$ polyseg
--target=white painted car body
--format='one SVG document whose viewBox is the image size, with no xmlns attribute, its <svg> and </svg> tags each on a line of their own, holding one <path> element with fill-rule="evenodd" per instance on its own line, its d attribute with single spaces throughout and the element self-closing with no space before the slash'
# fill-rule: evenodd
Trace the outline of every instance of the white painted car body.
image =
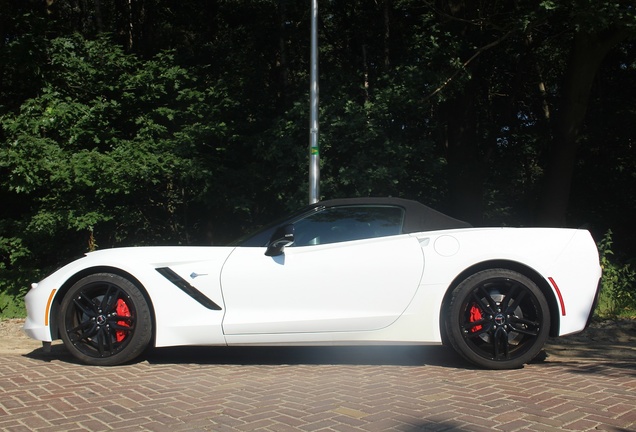
<svg viewBox="0 0 636 432">
<path fill-rule="evenodd" d="M 466 270 L 481 263 L 504 261 L 524 265 L 542 276 L 549 286 L 558 309 L 558 336 L 584 330 L 592 308 L 601 272 L 594 242 L 586 230 L 523 228 L 468 229 L 427 232 L 286 249 L 284 255 L 273 257 L 264 256 L 265 247 L 147 247 L 112 249 L 94 252 L 60 269 L 29 291 L 26 298 L 28 316 L 23 330 L 31 337 L 43 341 L 52 341 L 58 336 L 51 333 L 52 309 L 60 289 L 76 274 L 94 269 L 115 269 L 133 276 L 145 289 L 152 300 L 156 346 L 195 345 L 276 344 L 441 343 L 440 318 L 442 300 L 457 278 Z M 156 271 L 157 267 L 169 267 L 223 309 L 211 311 L 177 288 Z"/>
</svg>

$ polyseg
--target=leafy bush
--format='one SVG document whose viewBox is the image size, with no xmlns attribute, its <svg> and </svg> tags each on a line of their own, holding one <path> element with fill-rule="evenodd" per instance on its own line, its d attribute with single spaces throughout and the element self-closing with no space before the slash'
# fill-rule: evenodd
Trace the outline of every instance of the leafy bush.
<svg viewBox="0 0 636 432">
<path fill-rule="evenodd" d="M 608 230 L 603 238 L 598 244 L 601 265 L 603 269 L 602 284 L 599 305 L 597 309 L 597 314 L 603 317 L 608 316 L 622 316 L 627 315 L 632 316 L 636 315 L 636 271 L 632 269 L 629 263 L 623 263 L 616 259 L 612 247 L 613 242 L 612 235 L 612 231 Z"/>
<path fill-rule="evenodd" d="M 2 231 L 7 229 L 0 220 L 0 318 L 13 318 L 24 317 L 25 313 L 23 297 L 26 292 L 28 284 L 38 279 L 39 275 L 34 274 L 32 271 L 22 271 L 18 270 L 16 263 L 29 256 L 29 250 L 18 237 L 6 237 L 2 236 Z M 15 230 L 15 227 L 7 227 L 11 230 Z"/>
<path fill-rule="evenodd" d="M 142 244 L 181 244 L 198 234 L 197 227 L 207 222 L 209 215 L 204 211 L 196 213 L 191 209 L 206 208 L 206 197 L 222 186 L 220 170 L 214 170 L 217 154 L 222 152 L 226 124 L 218 118 L 225 95 L 214 85 L 203 81 L 197 71 L 178 65 L 173 52 L 164 52 L 145 60 L 126 53 L 106 36 L 91 40 L 75 35 L 51 39 L 45 46 L 48 60 L 41 70 L 40 88 L 17 109 L 0 113 L 0 203 L 0 317 L 23 314 L 22 298 L 28 284 L 95 247 L 97 241 L 101 247 Z"/>
</svg>

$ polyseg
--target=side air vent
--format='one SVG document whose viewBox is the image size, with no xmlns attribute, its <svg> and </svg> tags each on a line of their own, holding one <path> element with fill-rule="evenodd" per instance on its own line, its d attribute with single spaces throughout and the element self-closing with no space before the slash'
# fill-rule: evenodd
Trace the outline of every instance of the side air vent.
<svg viewBox="0 0 636 432">
<path fill-rule="evenodd" d="M 212 310 L 221 310 L 221 307 L 211 300 L 171 269 L 167 267 L 155 268 L 159 273 L 179 288 L 189 296 L 205 307 Z"/>
</svg>

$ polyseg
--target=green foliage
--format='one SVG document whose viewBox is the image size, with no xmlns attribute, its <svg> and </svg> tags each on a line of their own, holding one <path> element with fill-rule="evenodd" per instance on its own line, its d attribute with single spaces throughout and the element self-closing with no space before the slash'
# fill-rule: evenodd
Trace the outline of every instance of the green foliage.
<svg viewBox="0 0 636 432">
<path fill-rule="evenodd" d="M 55 39 L 51 42 L 50 53 L 52 68 L 47 75 L 48 79 L 39 96 L 25 101 L 19 113 L 2 116 L 2 125 L 9 145 L 2 149 L 2 158 L 9 173 L 8 191 L 17 194 L 26 194 L 37 197 L 38 205 L 30 224 L 34 231 L 52 233 L 62 229 L 79 231 L 110 221 L 124 211 L 130 221 L 114 235 L 121 240 L 130 234 L 128 224 L 140 222 L 154 210 L 153 194 L 158 194 L 171 200 L 183 200 L 179 193 L 173 191 L 196 175 L 196 160 L 188 143 L 193 139 L 214 140 L 223 133 L 224 125 L 212 121 L 215 110 L 210 105 L 212 90 L 199 87 L 194 76 L 188 71 L 175 65 L 173 56 L 167 53 L 145 63 L 123 52 L 105 38 L 92 42 L 76 37 Z M 138 202 L 134 209 L 125 205 L 132 194 L 136 200 L 145 195 L 145 204 Z"/>
<path fill-rule="evenodd" d="M 15 318 L 21 318 L 25 317 L 24 296 L 26 290 L 16 294 L 14 294 L 10 290 L 5 291 L 0 291 L 0 319 Z"/>
<path fill-rule="evenodd" d="M 603 238 L 598 244 L 601 265 L 603 269 L 602 284 L 601 293 L 597 313 L 601 316 L 636 316 L 636 271 L 627 263 L 618 262 L 612 249 L 613 242 L 612 235 L 612 231 L 608 230 Z"/>
<path fill-rule="evenodd" d="M 43 74 L 43 85 L 38 95 L 24 101 L 19 111 L 6 113 L 0 119 L 5 139 L 0 151 L 0 167 L 5 177 L 0 192 L 8 206 L 1 214 L 0 248 L 2 253 L 0 280 L 23 283 L 22 275 L 38 268 L 46 269 L 60 264 L 86 251 L 97 241 L 101 245 L 186 242 L 185 220 L 189 203 L 202 200 L 199 192 L 215 181 L 215 173 L 200 168 L 202 164 L 223 150 L 222 140 L 226 130 L 224 122 L 215 118 L 221 106 L 227 103 L 213 86 L 200 85 L 197 74 L 176 64 L 172 53 L 165 52 L 146 62 L 126 53 L 106 37 L 90 41 L 78 35 L 53 39 L 48 47 L 49 67 Z M 193 144 L 206 143 L 203 148 Z"/>
<path fill-rule="evenodd" d="M 309 4 L 284 0 L 192 0 L 125 3 L 106 0 L 77 4 L 61 0 L 52 2 L 4 1 L 0 26 L 0 293 L 19 298 L 27 284 L 87 250 L 125 245 L 221 243 L 286 211 L 307 203 Z M 595 80 L 589 102 L 588 117 L 576 136 L 580 150 L 574 164 L 568 219 L 570 225 L 590 224 L 594 235 L 615 228 L 614 250 L 635 256 L 636 182 L 635 132 L 636 16 L 630 3 L 581 0 L 570 2 L 464 2 L 400 0 L 375 2 L 356 0 L 320 3 L 320 129 L 321 191 L 324 198 L 386 194 L 417 199 L 447 211 L 463 212 L 489 225 L 533 225 L 549 156 L 554 153 L 559 115 L 564 112 L 564 80 L 575 36 L 583 34 L 611 48 Z"/>
<path fill-rule="evenodd" d="M 23 241 L 19 236 L 14 237 L 0 237 L 0 317 L 5 318 L 24 317 L 24 306 L 23 297 L 26 292 L 26 288 L 30 282 L 31 278 L 37 270 L 32 268 L 25 271 L 16 270 L 16 264 L 20 263 L 23 259 L 28 258 L 30 254 L 29 250 L 24 246 Z M 5 228 L 0 232 L 8 232 Z"/>
</svg>

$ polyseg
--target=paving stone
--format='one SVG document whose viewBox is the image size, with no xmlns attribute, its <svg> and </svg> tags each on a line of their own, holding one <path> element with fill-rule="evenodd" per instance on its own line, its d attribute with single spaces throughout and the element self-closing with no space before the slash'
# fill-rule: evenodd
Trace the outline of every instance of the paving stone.
<svg viewBox="0 0 636 432">
<path fill-rule="evenodd" d="M 329 349 L 338 361 L 327 358 L 322 361 L 312 357 L 320 350 L 303 348 L 278 350 L 261 365 L 257 358 L 266 351 L 245 349 L 234 351 L 225 359 L 216 348 L 214 362 L 210 362 L 205 349 L 183 349 L 183 356 L 150 356 L 147 360 L 125 366 L 105 368 L 75 364 L 69 357 L 52 358 L 37 354 L 27 355 L 0 354 L 0 430 L 12 431 L 102 430 L 176 432 L 195 430 L 206 431 L 323 432 L 397 431 L 470 431 L 492 430 L 509 431 L 636 430 L 636 365 L 595 359 L 559 360 L 536 364 L 514 371 L 489 371 L 474 369 L 429 347 L 422 349 L 421 364 L 415 364 L 413 355 L 407 359 L 382 353 L 380 362 L 368 356 L 382 351 L 363 350 L 356 354 L 356 348 Z M 363 361 L 345 360 L 349 357 Z"/>
</svg>

